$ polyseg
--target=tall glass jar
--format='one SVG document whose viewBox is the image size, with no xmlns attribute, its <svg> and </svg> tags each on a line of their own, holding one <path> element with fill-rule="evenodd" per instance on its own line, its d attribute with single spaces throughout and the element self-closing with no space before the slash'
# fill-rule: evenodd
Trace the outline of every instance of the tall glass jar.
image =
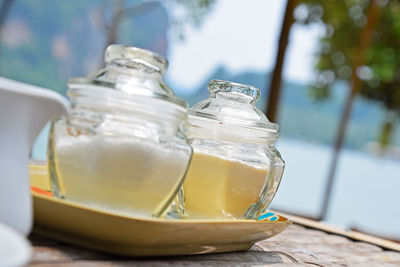
<svg viewBox="0 0 400 267">
<path fill-rule="evenodd" d="M 170 204 L 182 184 L 192 152 L 182 131 L 182 125 L 186 118 L 187 105 L 184 101 L 174 96 L 173 91 L 161 80 L 168 64 L 165 58 L 146 50 L 118 45 L 111 45 L 106 49 L 105 56 L 106 67 L 83 78 L 74 78 L 70 80 L 68 93 L 71 103 L 71 110 L 69 116 L 55 119 L 52 123 L 48 151 L 48 160 L 53 194 L 58 197 L 103 209 L 141 216 L 161 216 Z"/>
<path fill-rule="evenodd" d="M 284 163 L 279 152 L 274 148 L 274 142 L 278 137 L 278 125 L 270 122 L 263 113 L 254 106 L 260 95 L 260 90 L 252 86 L 225 81 L 214 80 L 209 83 L 210 98 L 201 101 L 188 110 L 188 121 L 186 127 L 186 134 L 193 148 L 193 156 L 183 187 L 183 194 L 185 213 L 191 218 L 257 218 L 262 211 L 269 205 L 277 190 L 284 170 Z"/>
</svg>

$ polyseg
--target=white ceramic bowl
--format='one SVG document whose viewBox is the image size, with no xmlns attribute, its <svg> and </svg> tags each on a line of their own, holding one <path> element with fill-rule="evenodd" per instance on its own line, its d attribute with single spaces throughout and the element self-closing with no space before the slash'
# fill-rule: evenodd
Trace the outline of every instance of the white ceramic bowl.
<svg viewBox="0 0 400 267">
<path fill-rule="evenodd" d="M 9 227 L 4 224 L 0 223 L 0 265 L 1 267 L 5 266 L 10 267 L 18 266 L 22 266 L 26 265 L 29 261 L 31 256 L 31 247 L 28 241 L 24 236 L 13 229 Z"/>
</svg>

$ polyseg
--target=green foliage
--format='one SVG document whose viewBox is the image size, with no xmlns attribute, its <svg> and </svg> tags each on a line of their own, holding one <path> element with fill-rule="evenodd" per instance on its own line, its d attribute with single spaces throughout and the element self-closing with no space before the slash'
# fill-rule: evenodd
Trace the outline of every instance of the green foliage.
<svg viewBox="0 0 400 267">
<path fill-rule="evenodd" d="M 400 54 L 398 50 L 400 46 L 400 1 L 390 1 L 387 5 L 381 8 L 381 16 L 374 35 L 371 46 L 366 56 L 366 65 L 372 72 L 369 77 L 364 77 L 365 82 L 363 84 L 361 90 L 361 94 L 368 98 L 380 101 L 385 105 L 387 109 L 400 112 Z"/>
<path fill-rule="evenodd" d="M 326 32 L 320 39 L 320 50 L 316 53 L 317 63 L 315 67 L 318 75 L 316 80 L 309 90 L 314 100 L 326 99 L 330 97 L 332 85 L 339 80 L 347 81 L 350 86 L 355 74 L 361 82 L 358 94 L 366 99 L 378 102 L 390 112 L 400 115 L 400 55 L 397 51 L 400 46 L 400 1 L 376 0 L 354 0 L 326 1 L 304 0 L 297 8 L 294 15 L 297 22 L 303 24 L 318 23 L 324 26 Z M 368 11 L 372 1 L 376 1 L 378 17 L 372 29 L 372 33 L 366 44 L 364 52 L 360 53 L 363 29 L 366 25 L 368 20 Z M 388 127 L 384 121 L 380 139 L 386 141 L 381 144 L 389 142 L 382 135 L 389 136 L 387 129 L 393 129 L 393 126 Z M 392 119 L 391 123 L 395 123 L 397 119 Z"/>
<path fill-rule="evenodd" d="M 174 10 L 176 14 L 172 17 L 171 21 L 171 25 L 173 26 L 175 34 L 178 36 L 178 39 L 183 40 L 185 37 L 185 26 L 190 25 L 196 27 L 200 27 L 204 20 L 206 16 L 213 8 L 217 0 L 176 0 L 174 1 L 162 1 L 166 4 L 171 5 L 170 9 Z"/>
<path fill-rule="evenodd" d="M 206 14 L 211 10 L 215 3 L 215 0 L 176 0 L 176 3 L 180 5 L 186 10 L 186 14 L 185 18 L 187 22 L 191 23 L 196 26 L 200 26 Z"/>
<path fill-rule="evenodd" d="M 317 61 L 316 68 L 318 76 L 310 91 L 315 99 L 321 99 L 329 97 L 329 91 L 332 84 L 339 80 L 349 81 L 354 74 L 363 81 L 360 90 L 360 95 L 369 99 L 381 102 L 387 109 L 400 111 L 400 80 L 399 76 L 400 70 L 400 53 L 395 52 L 400 46 L 400 1 L 378 1 L 380 15 L 373 33 L 362 59 L 363 65 L 354 70 L 355 56 L 360 48 L 360 39 L 362 30 L 368 19 L 366 14 L 370 4 L 368 0 L 317 1 L 311 0 L 305 0 L 295 11 L 296 21 L 303 24 L 316 23 L 322 23 L 325 28 L 325 33 L 320 40 L 320 50 L 316 53 Z"/>
</svg>

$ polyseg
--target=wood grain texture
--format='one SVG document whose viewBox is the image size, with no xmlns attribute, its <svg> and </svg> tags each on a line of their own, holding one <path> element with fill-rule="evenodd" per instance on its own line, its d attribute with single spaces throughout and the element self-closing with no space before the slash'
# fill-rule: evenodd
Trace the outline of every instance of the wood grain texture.
<svg viewBox="0 0 400 267">
<path fill-rule="evenodd" d="M 70 245 L 33 234 L 29 237 L 33 245 L 33 256 L 29 266 L 248 266 L 261 265 L 266 266 L 271 265 L 275 267 L 286 266 L 400 266 L 400 253 L 382 248 L 376 245 L 351 240 L 345 237 L 317 230 L 294 224 L 281 234 L 270 239 L 259 242 L 248 251 L 242 252 L 201 255 L 173 257 L 151 258 L 129 258 L 119 257 Z"/>
<path fill-rule="evenodd" d="M 317 229 L 325 232 L 342 236 L 355 240 L 369 243 L 377 245 L 383 248 L 400 252 L 400 243 L 388 240 L 359 232 L 345 229 L 322 222 L 309 219 L 280 212 L 275 212 L 290 219 L 295 223 L 304 226 L 311 228 Z"/>
</svg>

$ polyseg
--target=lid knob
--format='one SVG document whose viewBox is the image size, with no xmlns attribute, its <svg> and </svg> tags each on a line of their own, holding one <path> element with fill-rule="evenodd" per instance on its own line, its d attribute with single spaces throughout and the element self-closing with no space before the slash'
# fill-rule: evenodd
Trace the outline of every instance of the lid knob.
<svg viewBox="0 0 400 267">
<path fill-rule="evenodd" d="M 154 73 L 164 74 L 168 66 L 168 61 L 162 56 L 158 54 L 142 49 L 136 47 L 120 45 L 111 45 L 106 48 L 105 54 L 105 59 L 106 65 L 115 65 L 119 67 L 138 69 L 145 71 L 149 73 Z"/>
<path fill-rule="evenodd" d="M 213 80 L 209 83 L 208 88 L 210 95 L 214 98 L 221 97 L 227 99 L 232 100 L 243 103 L 255 104 L 260 96 L 260 89 L 250 85 L 243 84 L 220 80 Z"/>
<path fill-rule="evenodd" d="M 70 78 L 68 84 L 69 88 L 68 95 L 72 98 L 79 97 L 83 94 L 87 94 L 91 97 L 100 98 L 105 101 L 110 101 L 128 98 L 135 102 L 138 97 L 142 98 L 166 101 L 163 104 L 171 103 L 179 106 L 179 109 L 187 109 L 187 103 L 182 99 L 176 97 L 174 93 L 163 80 L 162 77 L 168 66 L 168 62 L 163 56 L 141 48 L 119 45 L 111 45 L 107 47 L 104 55 L 106 66 L 102 69 L 96 71 L 83 78 Z"/>
</svg>

